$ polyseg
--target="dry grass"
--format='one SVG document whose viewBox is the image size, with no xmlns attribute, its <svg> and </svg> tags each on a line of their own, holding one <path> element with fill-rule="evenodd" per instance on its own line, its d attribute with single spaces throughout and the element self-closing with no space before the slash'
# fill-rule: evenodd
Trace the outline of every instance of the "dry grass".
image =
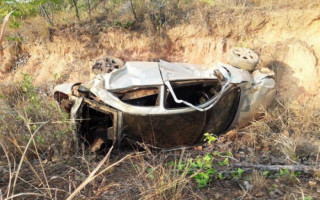
<svg viewBox="0 0 320 200">
<path fill-rule="evenodd" d="M 94 199 L 102 197 L 109 198 L 108 193 L 115 190 L 120 194 L 123 189 L 114 189 L 123 187 L 120 182 L 110 181 L 110 173 L 117 169 L 122 162 L 130 165 L 129 169 L 133 170 L 127 178 L 137 191 L 129 194 L 125 198 L 154 199 L 172 199 L 199 198 L 196 190 L 192 184 L 192 177 L 186 174 L 188 167 L 180 169 L 180 164 L 188 159 L 189 155 L 182 150 L 173 154 L 148 151 L 143 155 L 139 153 L 133 153 L 116 160 L 113 164 L 109 164 L 109 158 L 110 154 L 100 161 L 101 157 L 96 158 L 92 155 L 84 155 L 74 154 L 70 148 L 72 133 L 67 132 L 59 138 L 52 135 L 53 130 L 70 130 L 69 125 L 57 107 L 50 105 L 46 98 L 40 100 L 41 112 L 30 109 L 31 102 L 27 101 L 28 97 L 18 84 L 1 90 L 2 101 L 12 103 L 2 110 L 1 137 L 1 153 L 0 165 L 4 170 L 0 172 L 5 175 L 6 189 L 1 188 L 3 199 L 9 199 L 13 197 L 30 198 L 37 197 L 41 199 Z M 301 97 L 295 101 L 283 103 L 276 102 L 274 106 L 266 112 L 264 117 L 245 128 L 234 132 L 235 136 L 230 133 L 226 149 L 246 145 L 258 152 L 262 150 L 266 153 L 275 152 L 285 157 L 288 164 L 302 163 L 301 158 L 310 157 L 312 162 L 307 165 L 317 166 L 319 155 L 319 141 L 315 138 L 319 137 L 319 106 L 316 101 L 317 97 Z M 253 172 L 251 184 L 254 186 L 244 195 L 261 195 L 261 191 L 265 191 L 267 186 L 271 186 L 268 179 L 259 172 Z M 60 166 L 58 171 L 53 171 L 54 165 L 49 163 L 55 163 Z M 303 189 L 305 197 L 309 193 Z M 70 163 L 63 163 L 68 159 Z M 130 162 L 125 160 L 131 157 Z M 257 156 L 253 151 L 252 156 Z M 298 197 L 300 194 L 293 193 Z M 55 124 L 54 121 L 62 123 Z"/>
<path fill-rule="evenodd" d="M 260 192 L 261 191 L 265 189 L 266 189 L 267 184 L 267 180 L 266 178 L 261 172 L 257 171 L 253 171 L 252 176 L 252 183 L 253 187 L 251 192 L 254 193 Z"/>
<path fill-rule="evenodd" d="M 216 1 L 218 5 L 223 5 L 224 7 L 245 8 L 255 7 L 267 9 L 271 9 L 296 8 L 312 8 L 320 5 L 320 2 L 315 1 L 311 1 L 295 0 L 296 1 L 288 0 L 239 0 L 218 0 Z"/>
<path fill-rule="evenodd" d="M 26 142 L 30 139 L 30 134 L 41 126 L 47 122 L 50 122 L 50 126 L 44 127 L 36 137 L 38 147 L 42 153 L 48 153 L 49 149 L 56 148 L 61 149 L 59 150 L 62 154 L 66 154 L 70 151 L 69 146 L 62 147 L 67 143 L 71 143 L 70 139 L 72 134 L 71 125 L 67 120 L 67 115 L 61 112 L 57 104 L 52 100 L 48 101 L 45 97 L 32 96 L 27 96 L 23 90 L 21 84 L 14 85 L 14 84 L 1 87 L 0 93 L 2 97 L 1 102 L 2 110 L 0 111 L 2 116 L 0 129 L 2 134 L 0 136 L 9 148 L 11 143 L 14 148 L 8 151 L 14 153 L 16 150 L 15 146 L 25 146 Z M 35 101 L 31 100 L 36 97 Z"/>
<path fill-rule="evenodd" d="M 33 199 L 31 198 L 50 199 L 95 199 L 105 195 L 118 185 L 109 181 L 105 177 L 111 170 L 130 158 L 134 157 L 133 160 L 137 161 L 134 165 L 138 173 L 137 177 L 140 182 L 136 182 L 140 191 L 140 195 L 142 199 L 181 199 L 185 193 L 185 189 L 190 179 L 186 176 L 186 171 L 180 172 L 177 167 L 183 158 L 183 154 L 174 166 L 167 166 L 164 160 L 165 154 L 161 154 L 162 159 L 156 159 L 153 154 L 145 156 L 137 152 L 133 152 L 110 164 L 110 155 L 112 148 L 110 149 L 108 154 L 100 161 L 95 159 L 94 155 L 86 155 L 84 151 L 82 155 L 73 152 L 72 132 L 72 128 L 56 105 L 44 98 L 39 98 L 38 101 L 31 101 L 29 93 L 25 91 L 23 87 L 25 82 L 1 88 L 1 111 L 0 144 L 1 148 L 0 165 L 0 174 L 4 174 L 0 185 L 1 191 L 1 198 L 6 200 L 14 198 Z M 154 178 L 150 179 L 149 167 L 153 169 Z M 61 169 L 52 173 L 55 164 Z M 65 163 L 66 159 L 71 161 Z M 55 132 L 59 132 L 58 136 Z"/>
<path fill-rule="evenodd" d="M 43 165 L 44 157 L 49 161 L 54 157 L 59 157 L 70 152 L 69 146 L 62 145 L 70 142 L 71 129 L 69 124 L 63 121 L 62 114 L 55 105 L 43 99 L 39 99 L 36 106 L 24 92 L 20 84 L 16 85 L 11 85 L 1 88 L 1 124 L 0 128 L 1 154 L 1 162 L 6 159 L 9 172 L 6 178 L 8 181 L 7 189 L 2 192 L 5 199 L 10 199 L 19 196 L 41 196 L 47 198 L 53 199 L 53 195 L 48 184 L 48 179 Z M 33 186 L 37 184 L 44 186 L 40 193 L 34 192 L 22 192 L 18 183 L 22 180 Z M 34 176 L 34 183 L 28 183 L 22 173 L 28 167 L 30 171 L 30 176 Z M 35 158 L 39 164 L 38 170 L 32 163 Z M 59 124 L 60 125 L 49 122 L 53 120 L 59 120 L 63 123 Z M 53 152 L 59 148 L 59 153 Z M 55 149 L 52 145 L 56 145 Z"/>
<path fill-rule="evenodd" d="M 183 169 L 179 168 L 185 160 L 187 160 L 184 149 L 181 149 L 181 154 L 179 151 L 178 157 L 169 163 L 167 157 L 170 154 L 162 153 L 156 154 L 150 152 L 144 156 L 140 156 L 133 160 L 133 165 L 136 171 L 137 175 L 136 183 L 138 186 L 140 193 L 140 199 L 150 199 L 165 200 L 174 199 L 176 200 L 181 199 L 185 199 L 188 190 L 192 190 L 189 184 L 191 180 L 191 176 L 187 176 L 188 170 L 188 165 Z"/>
<path fill-rule="evenodd" d="M 30 101 L 19 84 L 11 84 L 0 88 L 0 94 L 4 97 L 0 101 L 0 147 L 0 199 L 20 198 L 25 199 L 62 199 L 71 198 L 78 199 L 121 198 L 120 193 L 129 194 L 123 199 L 169 199 L 200 198 L 194 193 L 203 193 L 191 185 L 192 181 L 186 170 L 178 169 L 181 162 L 188 159 L 188 155 L 180 152 L 173 158 L 173 164 L 168 165 L 167 159 L 171 154 L 147 151 L 144 155 L 133 153 L 133 158 L 128 161 L 126 156 L 106 158 L 95 155 L 87 155 L 84 151 L 82 155 L 73 153 L 72 127 L 55 103 L 45 97 L 40 98 L 36 105 Z M 52 74 L 57 71 L 72 77 L 68 81 L 82 80 L 89 68 L 89 60 L 102 53 L 108 53 L 125 59 L 150 61 L 160 58 L 176 61 L 185 61 L 200 64 L 213 62 L 222 58 L 225 40 L 214 36 L 226 35 L 225 20 L 213 24 L 211 15 L 220 9 L 229 12 L 244 12 L 251 9 L 271 10 L 318 6 L 318 1 L 295 1 L 229 0 L 205 1 L 190 2 L 186 0 L 174 1 L 164 11 L 169 20 L 161 28 L 148 17 L 143 2 L 139 0 L 136 6 L 139 18 L 146 19 L 129 30 L 119 27 L 113 27 L 115 19 L 125 22 L 133 20 L 132 12 L 119 14 L 121 10 L 119 6 L 112 10 L 113 5 L 108 5 L 107 19 L 95 27 L 104 34 L 92 35 L 90 24 L 83 22 L 87 20 L 86 14 L 81 15 L 81 26 L 73 25 L 76 21 L 73 17 L 73 13 L 60 13 L 56 17 L 57 24 L 65 24 L 58 27 L 55 43 L 46 43 L 45 47 L 36 48 L 32 53 L 35 55 L 41 52 L 47 56 L 31 58 L 31 67 L 24 69 L 39 75 L 39 82 L 53 80 Z M 320 97 L 302 95 L 294 99 L 287 99 L 283 101 L 276 101 L 272 108 L 265 112 L 264 117 L 245 128 L 238 130 L 227 136 L 227 145 L 222 146 L 227 150 L 232 148 L 234 154 L 244 146 L 252 150 L 247 154 L 255 158 L 250 160 L 258 160 L 262 153 L 272 155 L 287 164 L 304 164 L 319 167 L 320 108 L 319 103 Z M 20 34 L 26 35 L 32 41 L 42 37 L 41 43 L 49 39 L 48 27 L 40 16 L 32 19 L 27 19 Z M 249 191 L 250 195 L 254 195 L 267 188 L 269 180 L 258 171 L 251 174 L 253 188 Z M 299 198 L 307 196 L 306 187 L 300 184 L 301 189 L 282 196 Z M 226 49 L 235 44 L 244 40 L 240 35 L 241 31 L 233 30 L 236 37 L 229 40 Z M 226 186 L 223 181 L 212 183 L 214 187 L 207 190 L 214 190 L 216 186 L 222 185 L 234 189 L 234 183 Z M 77 39 L 76 43 L 68 43 L 69 39 Z M 18 30 L 11 30 L 10 34 L 16 34 Z M 101 9 L 94 14 L 99 17 Z M 122 164 L 129 165 L 124 170 Z M 37 64 L 43 61 L 43 67 Z M 32 49 L 33 43 L 27 48 Z"/>
<path fill-rule="evenodd" d="M 112 168 L 132 156 L 133 154 L 127 155 L 112 164 L 108 164 L 112 147 L 106 156 L 98 164 L 91 155 L 74 153 L 73 148 L 74 142 L 72 142 L 72 128 L 56 105 L 46 99 L 39 99 L 40 112 L 37 107 L 38 105 L 31 101 L 26 93 L 21 91 L 20 84 L 15 85 L 1 90 L 2 97 L 0 100 L 1 111 L 0 142 L 0 174 L 2 175 L 0 186 L 0 198 L 5 200 L 14 198 L 29 199 L 39 198 L 40 199 L 85 199 L 91 196 L 94 200 L 99 194 L 103 193 L 114 185 L 106 184 L 105 174 Z M 13 98 L 17 94 L 19 98 Z M 9 101 L 11 105 L 5 104 Z M 56 171 L 56 167 L 61 169 Z M 90 192 L 93 188 L 94 193 Z"/>
<path fill-rule="evenodd" d="M 269 109 L 261 120 L 253 122 L 251 125 L 243 129 L 244 134 L 241 140 L 245 145 L 248 145 L 256 149 L 271 151 L 279 157 L 284 156 L 289 164 L 295 163 L 296 164 L 300 163 L 303 159 L 312 157 L 311 161 L 316 158 L 318 154 L 318 149 L 319 143 L 318 138 L 320 134 L 320 124 L 318 123 L 320 119 L 319 110 L 320 112 L 320 107 L 318 103 L 319 96 L 302 96 L 295 100 L 288 100 L 285 102 L 275 102 L 273 107 Z"/>
</svg>

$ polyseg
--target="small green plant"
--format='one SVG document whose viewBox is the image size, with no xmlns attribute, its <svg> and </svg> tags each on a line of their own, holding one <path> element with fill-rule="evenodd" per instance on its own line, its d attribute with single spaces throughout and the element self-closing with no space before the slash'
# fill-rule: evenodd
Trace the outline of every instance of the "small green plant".
<svg viewBox="0 0 320 200">
<path fill-rule="evenodd" d="M 22 42 L 25 40 L 21 37 L 7 37 L 8 42 L 9 41 L 18 42 Z"/>
<path fill-rule="evenodd" d="M 181 163 L 178 167 L 180 171 L 184 170 L 187 168 L 184 166 L 188 166 L 188 175 L 192 176 L 197 183 L 198 184 L 198 188 L 203 188 L 207 186 L 213 179 L 219 179 L 221 180 L 225 178 L 222 173 L 217 173 L 217 172 L 214 168 L 215 155 L 216 156 L 224 158 L 222 161 L 217 161 L 216 163 L 220 166 L 228 166 L 229 164 L 229 159 L 233 157 L 233 153 L 229 150 L 225 153 L 223 153 L 218 151 L 214 151 L 211 153 L 206 153 L 205 155 L 201 156 L 197 156 L 196 159 L 189 159 L 187 163 Z M 205 136 L 204 141 L 206 141 L 208 145 L 212 145 L 217 139 L 214 135 L 209 133 L 205 133 L 204 136 Z M 234 179 L 238 179 L 242 178 L 243 173 L 243 169 L 239 168 L 238 169 L 237 171 L 231 171 L 231 173 L 234 178 Z"/>
<path fill-rule="evenodd" d="M 272 186 L 267 189 L 270 191 L 277 189 L 279 186 L 277 184 L 273 184 Z"/>
<path fill-rule="evenodd" d="M 229 158 L 225 158 L 222 162 L 218 162 L 219 165 L 222 166 L 228 166 L 229 164 Z"/>
<path fill-rule="evenodd" d="M 289 181 L 293 183 L 297 182 L 298 180 L 297 176 L 301 175 L 301 172 L 297 172 L 291 171 L 287 168 L 283 169 L 280 169 L 279 172 L 279 176 L 285 180 Z"/>
<path fill-rule="evenodd" d="M 233 179 L 238 179 L 236 171 L 230 171 L 230 173 Z"/>
<path fill-rule="evenodd" d="M 35 116 L 40 113 L 41 113 L 41 101 L 38 95 L 37 94 L 35 86 L 33 84 L 33 78 L 31 75 L 24 73 L 22 73 L 23 79 L 21 83 L 20 84 L 21 89 L 23 93 L 24 98 L 28 103 L 26 110 L 27 114 L 31 116 Z"/>
<path fill-rule="evenodd" d="M 123 22 L 117 21 L 114 23 L 115 26 L 120 27 L 127 29 L 128 29 L 134 26 L 135 22 L 136 21 L 130 21 L 122 23 Z"/>
<path fill-rule="evenodd" d="M 36 142 L 40 144 L 44 144 L 45 142 L 45 140 L 43 136 L 41 135 L 37 135 L 36 138 Z"/>
<path fill-rule="evenodd" d="M 230 173 L 233 179 L 237 180 L 241 179 L 243 174 L 244 170 L 240 168 L 238 168 L 237 171 L 231 171 Z"/>
<path fill-rule="evenodd" d="M 229 157 L 233 157 L 233 155 L 231 151 L 229 149 L 227 152 L 227 156 Z"/>
<path fill-rule="evenodd" d="M 59 73 L 55 73 L 53 76 L 56 81 L 59 80 L 60 76 L 60 74 Z"/>
<path fill-rule="evenodd" d="M 206 187 L 207 185 L 213 177 L 213 176 L 216 172 L 213 168 L 213 162 L 214 158 L 211 154 L 207 154 L 201 158 L 199 155 L 195 161 L 192 159 L 189 160 L 189 165 L 190 167 L 189 174 L 193 174 L 195 176 L 193 176 L 195 180 L 198 184 L 198 187 L 201 188 Z"/>
<path fill-rule="evenodd" d="M 241 178 L 244 171 L 244 170 L 240 168 L 239 167 L 237 171 L 238 173 L 238 178 L 240 179 Z"/>
<path fill-rule="evenodd" d="M 288 168 L 283 169 L 285 170 L 281 169 L 280 170 L 279 172 L 280 176 L 284 176 L 289 174 L 289 172 Z"/>
<path fill-rule="evenodd" d="M 178 164 L 178 169 L 181 170 L 185 169 L 186 165 L 186 163 L 184 162 L 180 162 L 182 163 Z"/>
<path fill-rule="evenodd" d="M 220 180 L 224 179 L 224 177 L 222 173 L 220 173 L 219 172 L 218 177 Z"/>
<path fill-rule="evenodd" d="M 263 173 L 263 176 L 267 176 L 266 177 L 270 175 L 270 171 L 263 171 L 262 175 Z"/>
<path fill-rule="evenodd" d="M 212 156 L 222 156 L 222 153 L 218 151 L 214 151 L 212 154 L 214 155 Z"/>
<path fill-rule="evenodd" d="M 61 83 L 65 81 L 68 77 L 68 75 L 66 74 L 62 74 L 62 75 L 58 73 L 55 73 L 53 76 L 54 80 L 59 83 Z"/>
<path fill-rule="evenodd" d="M 22 73 L 23 79 L 20 85 L 22 90 L 24 93 L 28 101 L 31 101 L 33 103 L 38 104 L 40 100 L 39 99 L 36 92 L 35 86 L 33 84 L 33 77 L 31 75 L 24 73 Z"/>
<path fill-rule="evenodd" d="M 37 128 L 37 126 L 35 125 L 33 125 L 30 127 L 32 131 L 35 131 Z"/>
<path fill-rule="evenodd" d="M 204 136 L 205 136 L 204 141 L 207 141 L 208 144 L 211 145 L 211 143 L 216 141 L 217 139 L 214 135 L 209 133 L 205 133 Z"/>
<path fill-rule="evenodd" d="M 148 168 L 147 171 L 148 175 L 150 179 L 154 179 L 155 178 L 154 173 L 154 169 L 152 168 Z"/>
<path fill-rule="evenodd" d="M 19 115 L 16 116 L 18 117 L 16 117 L 18 121 L 23 122 L 24 120 L 23 116 Z"/>
<path fill-rule="evenodd" d="M 61 131 L 56 131 L 55 134 L 54 133 L 56 139 L 60 139 L 61 138 L 67 134 L 68 130 L 63 130 Z"/>
<path fill-rule="evenodd" d="M 197 183 L 198 183 L 198 187 L 201 188 L 206 187 L 211 178 L 211 176 L 215 174 L 215 170 L 211 169 L 210 169 L 205 172 L 201 172 L 195 175 L 194 177 Z"/>
</svg>

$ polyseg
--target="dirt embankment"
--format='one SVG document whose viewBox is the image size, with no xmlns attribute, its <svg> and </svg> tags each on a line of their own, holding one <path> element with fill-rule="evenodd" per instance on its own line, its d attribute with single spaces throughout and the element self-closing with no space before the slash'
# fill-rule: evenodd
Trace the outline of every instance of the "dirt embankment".
<svg viewBox="0 0 320 200">
<path fill-rule="evenodd" d="M 107 27 L 101 22 L 94 25 L 90 24 L 82 26 L 72 25 L 60 27 L 55 32 L 51 41 L 40 40 L 23 44 L 16 54 L 15 60 L 22 60 L 20 54 L 27 55 L 28 59 L 12 72 L 3 74 L 6 80 L 19 79 L 22 71 L 34 75 L 36 84 L 53 81 L 59 77 L 63 77 L 64 81 L 86 81 L 92 76 L 90 68 L 95 59 L 103 55 L 114 55 L 126 60 L 142 60 L 146 61 L 155 60 L 159 58 L 177 62 L 188 62 L 208 66 L 216 62 L 223 61 L 224 53 L 234 46 L 240 46 L 252 48 L 260 55 L 259 67 L 269 66 L 278 73 L 279 93 L 282 97 L 293 97 L 298 94 L 314 95 L 317 91 L 318 87 L 319 66 L 318 59 L 320 55 L 320 39 L 319 35 L 320 25 L 320 15 L 317 9 L 310 10 L 246 11 L 240 11 L 212 13 L 199 13 L 190 17 L 188 24 L 171 27 L 161 30 L 161 36 L 155 36 L 154 32 L 145 30 L 133 31 L 112 27 Z M 2 70 L 9 69 L 8 65 L 17 65 L 12 61 L 14 54 L 5 49 L 5 56 L 1 59 Z"/>
</svg>

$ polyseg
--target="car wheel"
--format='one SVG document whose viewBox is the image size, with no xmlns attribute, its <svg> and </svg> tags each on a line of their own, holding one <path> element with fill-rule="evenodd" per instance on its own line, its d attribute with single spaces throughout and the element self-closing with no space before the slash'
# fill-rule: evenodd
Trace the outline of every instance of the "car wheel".
<svg viewBox="0 0 320 200">
<path fill-rule="evenodd" d="M 100 74 L 109 73 L 117 69 L 119 69 L 123 67 L 124 66 L 124 62 L 122 60 L 112 56 L 107 56 L 102 59 L 96 61 L 96 62 L 92 67 L 92 72 L 97 75 Z"/>
<path fill-rule="evenodd" d="M 259 58 L 257 54 L 250 49 L 246 48 L 237 47 L 233 48 L 229 51 L 227 56 L 227 60 L 229 64 L 234 66 L 235 67 L 243 69 L 250 71 L 254 70 L 254 69 L 257 64 L 259 60 Z"/>
</svg>

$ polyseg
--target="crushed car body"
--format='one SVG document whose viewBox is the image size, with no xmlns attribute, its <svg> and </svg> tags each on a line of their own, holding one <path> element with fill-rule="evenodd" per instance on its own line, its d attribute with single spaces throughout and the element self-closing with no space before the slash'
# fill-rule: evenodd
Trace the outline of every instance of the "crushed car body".
<svg viewBox="0 0 320 200">
<path fill-rule="evenodd" d="M 266 68 L 258 69 L 252 72 L 222 63 L 216 65 L 208 69 L 203 69 L 195 65 L 183 63 L 171 63 L 164 61 L 158 62 L 128 62 L 121 68 L 108 73 L 99 74 L 92 80 L 84 84 L 76 83 L 69 83 L 55 86 L 55 97 L 63 109 L 70 113 L 70 117 L 76 125 L 76 135 L 78 139 L 92 147 L 90 151 L 95 151 L 104 145 L 107 146 L 115 142 L 119 143 L 125 138 L 163 148 L 193 145 L 203 140 L 203 134 L 209 132 L 218 135 L 223 133 L 234 127 L 245 125 L 252 120 L 259 110 L 259 106 L 268 106 L 272 101 L 276 92 L 276 84 L 273 78 L 274 73 Z"/>
</svg>

